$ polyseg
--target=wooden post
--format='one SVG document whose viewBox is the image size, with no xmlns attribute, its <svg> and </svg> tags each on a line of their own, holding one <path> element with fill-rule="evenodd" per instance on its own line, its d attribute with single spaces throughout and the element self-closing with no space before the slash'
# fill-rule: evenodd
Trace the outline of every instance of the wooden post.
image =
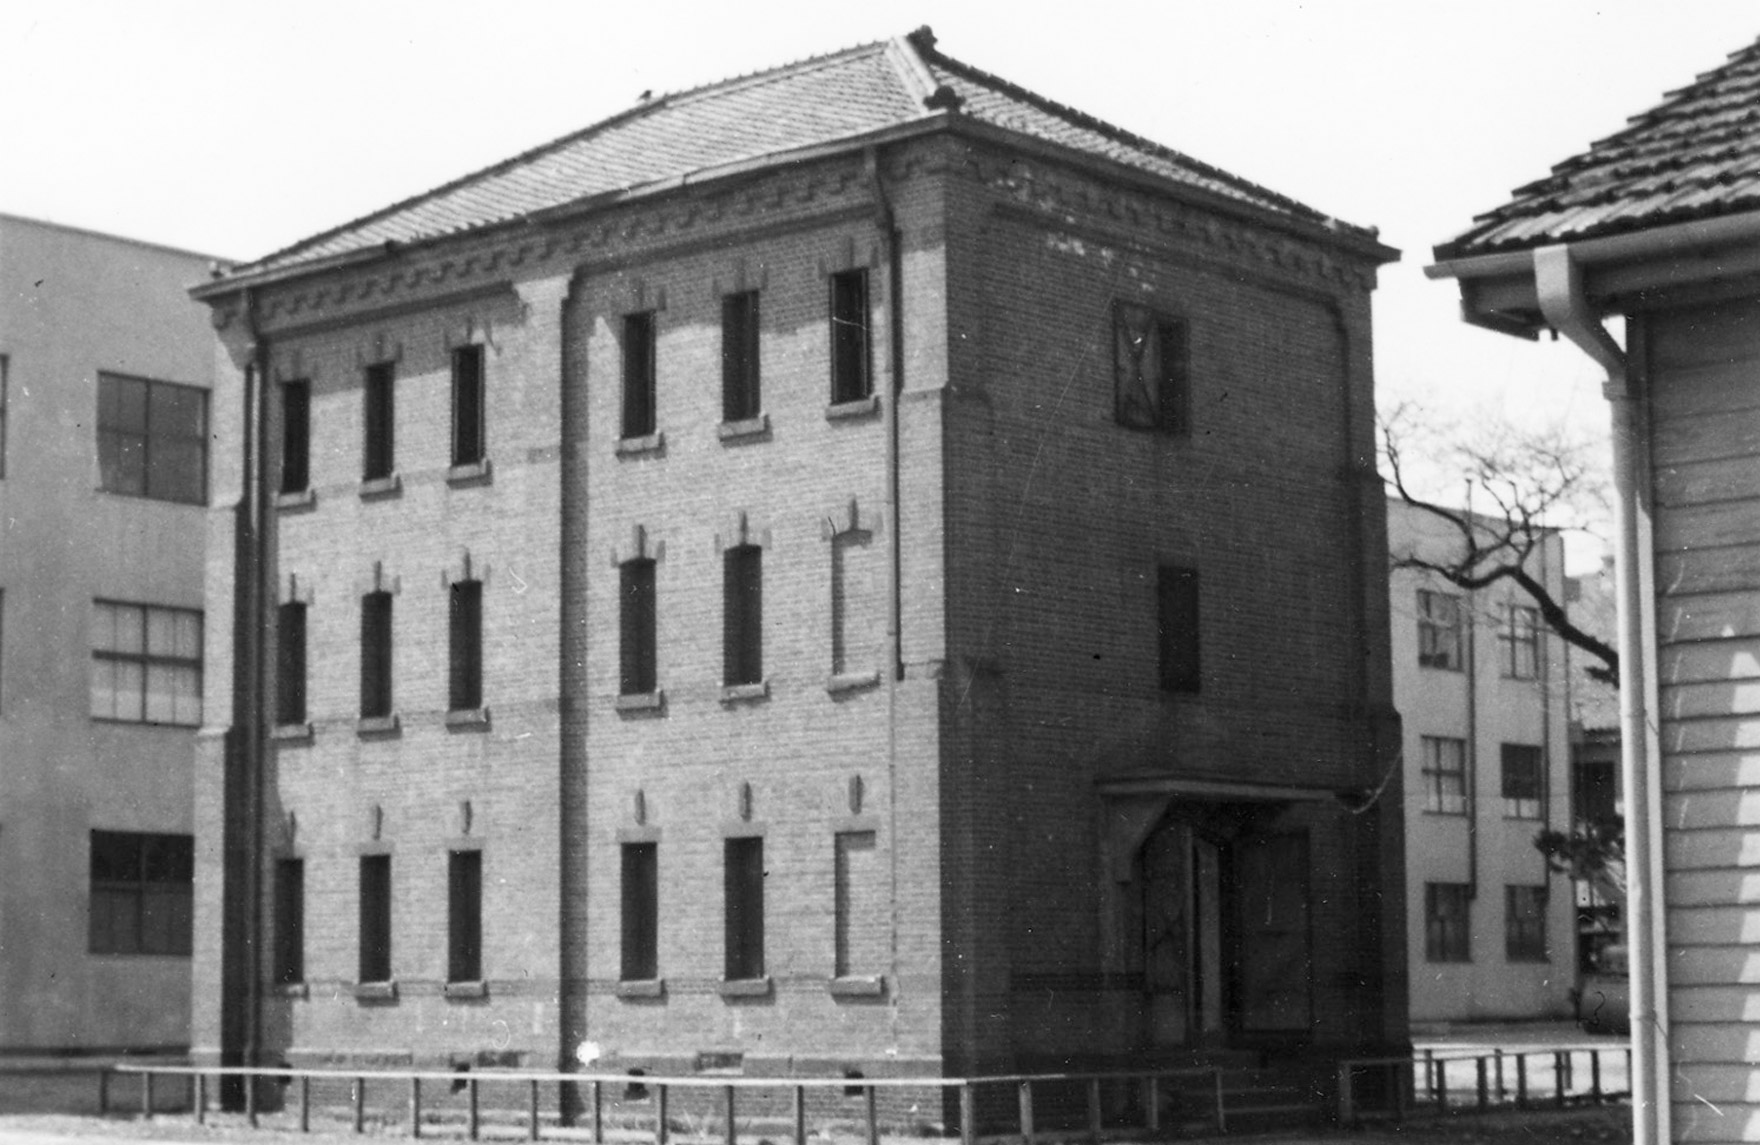
<svg viewBox="0 0 1760 1145">
<path fill-rule="evenodd" d="M 1214 1067 L 1212 1071 L 1214 1087 L 1216 1123 L 1218 1133 L 1227 1134 L 1227 1125 L 1224 1090 L 1223 1071 L 1221 1067 Z"/>
<path fill-rule="evenodd" d="M 257 1127 L 258 1085 L 261 1079 L 253 1073 L 245 1073 L 242 1078 L 244 1085 L 246 1119 L 248 1124 L 253 1128 Z"/>
<path fill-rule="evenodd" d="M 478 1140 L 480 1131 L 479 1118 L 478 1083 L 474 1077 L 467 1077 L 466 1081 L 467 1099 L 467 1132 L 470 1140 Z"/>
<path fill-rule="evenodd" d="M 1350 1126 L 1355 1120 L 1352 1064 L 1347 1061 L 1339 1063 L 1337 1079 L 1338 1083 L 1337 1118 L 1340 1126 Z"/>
<path fill-rule="evenodd" d="M 735 1088 L 730 1085 L 724 1087 L 724 1129 L 726 1145 L 737 1145 L 736 1110 Z"/>
<path fill-rule="evenodd" d="M 591 1120 L 592 1140 L 595 1145 L 603 1145 L 603 1083 L 595 1080 L 591 1085 Z"/>
<path fill-rule="evenodd" d="M 1555 1089 L 1554 1098 L 1555 1107 L 1561 1108 L 1565 1107 L 1569 1080 L 1568 1073 L 1569 1069 L 1566 1051 L 1556 1050 L 1554 1054 Z"/>
<path fill-rule="evenodd" d="M 668 1093 L 665 1085 L 661 1083 L 656 1085 L 656 1145 L 667 1145 L 669 1138 L 669 1128 L 667 1122 Z"/>
<path fill-rule="evenodd" d="M 1501 1048 L 1494 1048 L 1495 1064 L 1496 1097 L 1499 1102 L 1504 1100 L 1507 1092 L 1504 1065 L 1504 1054 Z"/>
<path fill-rule="evenodd" d="M 1487 1110 L 1489 1101 L 1488 1084 L 1489 1084 L 1487 1059 L 1482 1055 L 1475 1058 L 1477 1101 L 1477 1105 L 1480 1111 Z"/>
<path fill-rule="evenodd" d="M 1438 1082 L 1436 1075 L 1436 1065 L 1433 1049 L 1428 1048 L 1424 1051 L 1425 1071 L 1425 1087 L 1432 1095 L 1433 1100 L 1437 1100 L 1441 1104 L 1445 1104 L 1445 1099 L 1436 1097 Z"/>
<path fill-rule="evenodd" d="M 1591 1068 L 1591 1084 L 1594 1101 L 1598 1105 L 1603 1102 L 1603 1098 L 1599 1049 L 1592 1049 L 1590 1062 Z"/>
<path fill-rule="evenodd" d="M 412 1137 L 420 1138 L 421 1130 L 420 1077 L 411 1076 L 410 1081 L 409 1112 L 410 1118 L 410 1133 Z"/>
<path fill-rule="evenodd" d="M 1022 1079 L 1018 1085 L 1018 1103 L 1021 1134 L 1025 1145 L 1033 1145 L 1034 1139 L 1032 1082 Z"/>
<path fill-rule="evenodd" d="M 109 1094 L 110 1072 L 109 1067 L 101 1067 L 98 1071 L 98 1106 L 100 1114 L 107 1114 L 109 1110 Z"/>
<path fill-rule="evenodd" d="M 357 1076 L 354 1080 L 353 1097 L 353 1129 L 356 1134 L 362 1133 L 364 1129 L 364 1103 L 365 1079 Z"/>
<path fill-rule="evenodd" d="M 194 1094 L 192 1102 L 197 1124 L 206 1124 L 206 1076 L 198 1072 L 193 1076 Z"/>
<path fill-rule="evenodd" d="M 807 1145 L 806 1111 L 805 1104 L 805 1086 L 795 1085 L 792 1091 L 792 1110 L 794 1139 L 795 1145 Z"/>
<path fill-rule="evenodd" d="M 975 1097 L 972 1084 L 967 1080 L 960 1087 L 959 1096 L 961 1145 L 975 1145 Z"/>
<path fill-rule="evenodd" d="M 1152 1135 L 1160 1130 L 1159 1088 L 1159 1078 L 1152 1074 L 1147 1077 L 1145 1087 L 1145 1096 L 1146 1108 L 1145 1127 Z"/>
<path fill-rule="evenodd" d="M 1517 1080 L 1516 1103 L 1518 1108 L 1527 1106 L 1527 1056 L 1524 1052 L 1516 1054 Z"/>
<path fill-rule="evenodd" d="M 539 1140 L 539 1122 L 540 1082 L 533 1080 L 529 1082 L 528 1099 L 528 1140 Z M 594 1083 L 595 1099 L 597 1095 L 598 1083 Z"/>
<path fill-rule="evenodd" d="M 1088 1081 L 1087 1090 L 1088 1123 L 1090 1141 L 1095 1145 L 1099 1145 L 1102 1131 L 1101 1085 L 1099 1078 L 1092 1078 Z"/>
<path fill-rule="evenodd" d="M 867 1145 L 880 1145 L 877 1110 L 877 1091 L 875 1086 L 868 1085 L 863 1087 L 867 1138 Z"/>
<path fill-rule="evenodd" d="M 153 1110 L 154 1074 L 149 1070 L 142 1071 L 142 1116 L 151 1118 Z"/>
<path fill-rule="evenodd" d="M 303 1133 L 310 1131 L 310 1076 L 306 1074 L 300 1074 L 298 1081 L 298 1109 L 299 1131 Z"/>
<path fill-rule="evenodd" d="M 1434 1098 L 1439 1112 L 1446 1112 L 1448 1105 L 1448 1087 L 1446 1073 L 1447 1061 L 1435 1062 Z"/>
</svg>

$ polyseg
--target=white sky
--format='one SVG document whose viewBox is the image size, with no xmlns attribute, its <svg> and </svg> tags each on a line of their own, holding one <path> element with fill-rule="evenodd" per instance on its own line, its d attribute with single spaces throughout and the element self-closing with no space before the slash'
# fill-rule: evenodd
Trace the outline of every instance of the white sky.
<svg viewBox="0 0 1760 1145">
<path fill-rule="evenodd" d="M 278 4 L 0 0 L 0 210 L 242 259 L 262 254 L 623 110 L 644 90 L 671 91 L 932 24 L 946 53 L 1358 224 L 1375 226 L 1405 257 L 1384 271 L 1376 301 L 1377 378 L 1384 407 L 1406 397 L 1455 415 L 1568 416 L 1597 431 L 1606 424 L 1593 367 L 1568 344 L 1541 346 L 1463 326 L 1452 285 L 1422 278 L 1431 247 L 1463 230 L 1471 219 L 1760 35 L 1760 6 L 1749 0 L 1472 0 L 1392 0 L 1028 3 L 641 2 L 303 0 Z"/>
</svg>

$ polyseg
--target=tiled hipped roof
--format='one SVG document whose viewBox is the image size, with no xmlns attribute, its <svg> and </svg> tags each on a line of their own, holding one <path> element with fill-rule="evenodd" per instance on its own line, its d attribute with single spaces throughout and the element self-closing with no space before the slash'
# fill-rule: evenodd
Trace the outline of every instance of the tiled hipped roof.
<svg viewBox="0 0 1760 1145">
<path fill-rule="evenodd" d="M 1369 232 L 1344 226 L 1299 203 L 1049 100 L 941 54 L 926 27 L 906 37 L 855 48 L 680 93 L 652 98 L 593 126 L 233 269 L 235 275 L 294 267 L 391 244 L 407 244 L 478 230 L 589 199 L 650 187 L 699 172 L 829 144 L 933 119 L 949 110 L 979 122 L 1111 161 L 1278 216 L 1368 236 Z"/>
<path fill-rule="evenodd" d="M 1731 55 L 1727 63 L 1700 76 L 1693 84 L 1668 94 L 1659 106 L 1630 120 L 1627 127 L 1553 169 L 1549 177 L 1516 190 L 1511 202 L 1477 219 L 1474 228 L 1435 249 L 1439 260 L 1521 249 L 1760 209 L 1760 46 L 1759 42 Z"/>
</svg>

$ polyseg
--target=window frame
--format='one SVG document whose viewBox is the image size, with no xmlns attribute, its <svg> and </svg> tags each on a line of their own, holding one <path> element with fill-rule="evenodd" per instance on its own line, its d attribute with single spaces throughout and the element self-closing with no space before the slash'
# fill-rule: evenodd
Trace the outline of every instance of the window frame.
<svg viewBox="0 0 1760 1145">
<path fill-rule="evenodd" d="M 373 853 L 359 856 L 359 928 L 357 934 L 357 982 L 361 984 L 379 984 L 393 981 L 393 911 L 391 854 Z"/>
<path fill-rule="evenodd" d="M 1199 570 L 1188 566 L 1164 564 L 1158 566 L 1156 584 L 1158 673 L 1160 691 L 1166 694 L 1197 694 L 1202 689 L 1201 587 Z"/>
<path fill-rule="evenodd" d="M 390 717 L 395 711 L 393 663 L 394 648 L 393 629 L 395 611 L 392 593 L 381 589 L 364 594 L 360 599 L 360 718 L 375 719 Z"/>
<path fill-rule="evenodd" d="M 655 981 L 659 978 L 658 955 L 658 843 L 654 841 L 634 841 L 620 844 L 620 981 Z"/>
<path fill-rule="evenodd" d="M 451 354 L 452 431 L 451 436 L 451 466 L 457 467 L 481 464 L 488 456 L 486 433 L 486 379 L 487 353 L 483 344 L 472 342 L 453 347 Z"/>
<path fill-rule="evenodd" d="M 1500 790 L 1506 819 L 1536 821 L 1544 819 L 1547 803 L 1547 773 L 1545 753 L 1540 745 L 1504 742 L 1500 746 Z"/>
<path fill-rule="evenodd" d="M 723 683 L 726 688 L 763 684 L 763 551 L 760 546 L 748 543 L 729 547 L 723 551 L 724 579 L 724 664 Z"/>
<path fill-rule="evenodd" d="M 276 725 L 281 726 L 303 725 L 308 719 L 308 607 L 304 601 L 294 600 L 277 605 L 276 635 Z"/>
<path fill-rule="evenodd" d="M 1425 882 L 1425 961 L 1432 963 L 1472 963 L 1471 926 L 1472 901 L 1470 883 Z"/>
<path fill-rule="evenodd" d="M 828 277 L 828 322 L 830 365 L 830 403 L 836 405 L 867 400 L 874 395 L 872 319 L 869 270 L 865 266 L 831 273 Z"/>
<path fill-rule="evenodd" d="M 724 841 L 724 980 L 729 982 L 762 980 L 766 977 L 765 936 L 764 840 L 762 836 L 728 836 Z"/>
<path fill-rule="evenodd" d="M 1416 592 L 1416 605 L 1419 667 L 1459 672 L 1464 670 L 1463 639 L 1461 596 L 1433 589 L 1419 588 Z"/>
<path fill-rule="evenodd" d="M 761 315 L 759 291 L 752 289 L 722 295 L 722 342 L 721 347 L 723 423 L 735 423 L 749 421 L 762 416 L 761 363 Z"/>
<path fill-rule="evenodd" d="M 189 957 L 193 954 L 193 895 L 194 835 L 93 829 L 88 832 L 88 916 L 87 953 L 96 956 L 140 956 Z M 122 847 L 132 849 L 133 875 L 118 878 L 112 869 L 107 878 L 100 875 L 101 845 L 113 848 L 112 859 Z M 157 851 L 161 872 L 167 863 L 172 866 L 171 877 L 153 878 L 152 851 Z M 117 904 L 130 903 L 120 924 L 116 916 Z M 155 915 L 165 923 L 163 934 L 152 922 Z"/>
<path fill-rule="evenodd" d="M 1421 735 L 1420 740 L 1421 772 L 1424 782 L 1424 814 L 1464 817 L 1470 813 L 1470 794 L 1467 781 L 1467 741 L 1461 737 Z M 1453 760 L 1445 759 L 1443 749 L 1446 744 L 1456 749 Z"/>
<path fill-rule="evenodd" d="M 304 859 L 297 856 L 278 858 L 275 865 L 275 944 L 271 970 L 272 982 L 284 987 L 302 984 L 305 980 L 304 963 Z"/>
<path fill-rule="evenodd" d="M 1503 678 L 1515 680 L 1536 680 L 1541 678 L 1542 664 L 1539 610 L 1534 606 L 1511 603 L 1506 605 L 1505 621 L 1498 636 L 1503 645 Z"/>
<path fill-rule="evenodd" d="M 99 687 L 96 664 L 129 664 L 138 666 L 140 679 L 139 718 L 90 711 L 90 718 L 98 721 L 168 727 L 200 727 L 203 721 L 205 613 L 200 609 L 97 598 L 93 600 L 95 629 L 99 623 L 98 612 L 104 609 L 138 611 L 141 643 L 139 652 L 97 647 L 95 630 L 92 651 L 94 665 L 90 691 L 95 702 Z M 193 673 L 189 694 L 195 698 L 194 719 L 181 720 L 176 718 L 165 720 L 148 718 L 154 668 L 180 673 Z M 178 617 L 194 619 L 197 654 L 193 658 L 151 651 L 152 618 L 155 613 L 171 615 L 174 626 Z M 122 694 L 113 679 L 110 693 L 113 698 Z"/>
<path fill-rule="evenodd" d="M 310 428 L 311 388 L 309 379 L 295 379 L 280 383 L 282 427 L 281 473 L 278 491 L 282 494 L 296 494 L 310 489 Z"/>
<path fill-rule="evenodd" d="M 100 493 L 181 504 L 206 505 L 209 499 L 210 435 L 210 392 L 203 387 L 99 370 L 96 426 Z M 162 455 L 177 440 L 199 452 L 199 473 L 195 474 L 196 493 L 191 496 L 178 496 L 155 490 L 154 475 Z M 155 393 L 165 389 L 195 396 L 199 410 L 199 429 L 190 435 L 156 431 L 154 427 Z M 140 385 L 142 396 L 140 400 L 142 424 L 138 428 L 126 427 L 106 418 L 107 408 L 114 410 L 121 404 L 120 392 L 111 388 L 124 385 Z M 140 453 L 139 488 L 124 487 L 122 463 L 131 440 Z"/>
<path fill-rule="evenodd" d="M 1505 957 L 1508 962 L 1543 963 L 1550 961 L 1546 924 L 1549 905 L 1549 888 L 1545 885 L 1505 884 Z M 1525 911 L 1521 906 L 1525 899 L 1527 903 Z"/>
<path fill-rule="evenodd" d="M 1190 323 L 1183 317 L 1123 299 L 1114 300 L 1111 317 L 1113 352 L 1113 420 L 1121 427 L 1179 437 L 1190 436 Z"/>
<path fill-rule="evenodd" d="M 657 310 L 643 310 L 624 314 L 621 344 L 621 382 L 620 437 L 625 441 L 653 436 L 658 431 L 657 408 Z"/>
<path fill-rule="evenodd" d="M 483 854 L 480 849 L 467 848 L 448 851 L 448 919 L 447 984 L 476 983 L 484 980 L 483 953 Z"/>
<path fill-rule="evenodd" d="M 484 705 L 483 581 L 470 579 L 452 581 L 448 586 L 448 711 L 453 712 L 480 711 Z"/>
<path fill-rule="evenodd" d="M 393 359 L 366 365 L 363 377 L 363 431 L 362 482 L 387 481 L 396 475 L 396 363 Z"/>
<path fill-rule="evenodd" d="M 647 557 L 635 557 L 619 564 L 619 694 L 624 696 L 651 695 L 658 690 L 657 664 L 657 561 Z"/>
</svg>

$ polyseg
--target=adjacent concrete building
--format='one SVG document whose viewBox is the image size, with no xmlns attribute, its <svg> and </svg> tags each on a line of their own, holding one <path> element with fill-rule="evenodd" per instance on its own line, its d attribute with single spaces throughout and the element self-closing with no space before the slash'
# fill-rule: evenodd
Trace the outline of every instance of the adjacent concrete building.
<svg viewBox="0 0 1760 1145">
<path fill-rule="evenodd" d="M 0 216 L 0 871 L 0 1043 L 0 1053 L 182 1048 L 188 1044 L 193 844 L 192 768 L 196 730 L 202 721 L 204 581 L 212 330 L 186 290 L 208 272 L 205 256 L 43 222 Z"/>
<path fill-rule="evenodd" d="M 199 762 L 195 1051 L 205 1059 L 566 1065 L 590 1041 L 603 1068 L 932 1075 L 1241 1053 L 1326 1059 L 1406 1045 L 1401 784 L 1377 788 L 1399 745 L 1389 681 L 1383 496 L 1374 465 L 1369 293 L 1391 250 L 1358 229 L 950 59 L 926 31 L 641 104 L 573 135 L 247 265 L 199 289 L 221 335 L 208 601 L 238 621 L 209 627 L 208 719 Z"/>
</svg>

